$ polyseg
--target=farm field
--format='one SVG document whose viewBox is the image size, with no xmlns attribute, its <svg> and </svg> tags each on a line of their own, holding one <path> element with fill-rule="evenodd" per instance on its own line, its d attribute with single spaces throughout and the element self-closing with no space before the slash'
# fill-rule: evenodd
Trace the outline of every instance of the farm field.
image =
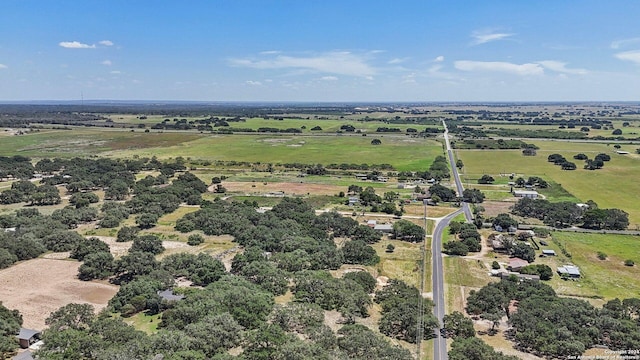
<svg viewBox="0 0 640 360">
<path fill-rule="evenodd" d="M 442 145 L 436 141 L 397 135 L 382 134 L 368 137 L 358 135 L 326 136 L 256 135 L 207 135 L 191 132 L 146 132 L 117 129 L 93 129 L 75 128 L 71 130 L 45 130 L 17 136 L 5 137 L 0 145 L 0 152 L 6 156 L 19 155 L 36 158 L 49 157 L 65 157 L 99 155 L 123 158 L 131 157 L 135 155 L 165 159 L 179 156 L 205 160 L 239 161 L 273 163 L 336 164 L 391 164 L 398 170 L 422 170 L 428 168 L 433 158 L 442 153 Z M 376 146 L 370 144 L 372 138 L 382 139 L 382 144 Z"/>
<path fill-rule="evenodd" d="M 37 158 L 50 157 L 60 157 L 64 158 L 95 155 L 110 151 L 126 149 L 137 149 L 149 147 L 159 147 L 172 146 L 197 139 L 204 136 L 196 133 L 179 132 L 156 133 L 130 132 L 129 130 L 104 128 L 96 129 L 75 128 L 71 130 L 42 130 L 21 135 L 4 137 L 0 143 L 0 151 L 4 156 L 19 155 Z"/>
<path fill-rule="evenodd" d="M 118 291 L 118 287 L 104 282 L 93 281 L 89 282 L 80 280 L 76 277 L 80 261 L 39 258 L 22 262 L 8 268 L 0 270 L 0 300 L 7 308 L 19 310 L 24 318 L 24 327 L 36 329 L 44 329 L 46 319 L 50 313 L 69 303 L 84 303 L 93 305 L 98 311 L 105 307 L 107 303 Z"/>
<path fill-rule="evenodd" d="M 537 156 L 529 157 L 522 156 L 520 150 L 457 150 L 456 154 L 465 164 L 465 176 L 471 183 L 484 174 L 492 175 L 496 179 L 501 178 L 500 174 L 516 173 L 516 177 L 540 176 L 561 185 L 566 191 L 582 202 L 592 199 L 602 208 L 619 208 L 629 213 L 630 225 L 632 229 L 640 224 L 640 207 L 632 194 L 640 193 L 640 182 L 635 181 L 640 175 L 640 157 L 634 154 L 624 155 L 618 155 L 613 152 L 613 148 L 603 144 L 584 143 L 560 141 L 536 141 L 535 144 L 540 147 Z M 573 160 L 573 155 L 583 153 L 592 158 L 599 153 L 606 153 L 611 155 L 611 161 L 607 162 L 602 169 L 591 171 L 581 169 L 582 161 Z M 565 171 L 547 161 L 547 157 L 554 153 L 559 153 L 579 165 L 577 170 L 571 171 Z M 634 151 L 627 146 L 623 146 L 622 150 Z"/>
<path fill-rule="evenodd" d="M 442 146 L 438 141 L 411 138 L 403 136 L 379 136 L 383 144 L 376 146 L 370 144 L 372 137 L 352 136 L 314 136 L 268 135 L 213 135 L 176 145 L 147 149 L 136 149 L 112 151 L 107 154 L 113 157 L 130 157 L 134 155 L 163 158 L 167 158 L 179 156 L 210 160 L 259 162 L 277 164 L 293 163 L 314 164 L 342 164 L 390 164 L 398 170 L 419 170 L 428 168 L 434 157 L 442 153 Z"/>
</svg>

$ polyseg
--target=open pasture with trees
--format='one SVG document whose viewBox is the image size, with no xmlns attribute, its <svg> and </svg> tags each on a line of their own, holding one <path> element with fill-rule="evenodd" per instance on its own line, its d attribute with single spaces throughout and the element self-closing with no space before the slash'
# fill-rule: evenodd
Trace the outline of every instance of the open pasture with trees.
<svg viewBox="0 0 640 360">
<path fill-rule="evenodd" d="M 148 149 L 116 151 L 109 154 L 112 156 L 127 157 L 134 155 L 164 158 L 179 156 L 208 160 L 240 161 L 257 162 L 276 164 L 297 163 L 326 165 L 331 164 L 390 164 L 397 170 L 411 170 L 415 171 L 428 168 L 434 158 L 442 152 L 442 145 L 434 140 L 414 139 L 403 136 L 381 136 L 382 144 L 377 146 L 371 146 L 371 136 L 306 136 L 230 135 L 212 135 L 190 142 L 172 146 Z"/>
<path fill-rule="evenodd" d="M 573 263 L 579 267 L 584 275 L 578 282 L 564 281 L 554 276 L 554 286 L 562 287 L 561 294 L 579 294 L 585 296 L 595 296 L 603 298 L 607 301 L 616 297 L 620 298 L 627 297 L 640 297 L 640 268 L 636 266 L 625 266 L 625 260 L 632 260 L 637 263 L 640 259 L 640 237 L 631 235 L 595 234 L 587 234 L 556 231 L 552 233 L 554 242 L 549 244 L 554 246 L 556 241 L 567 249 L 572 258 L 565 257 L 560 250 L 556 250 L 559 256 L 555 258 L 551 257 L 544 260 L 555 262 L 555 265 L 560 266 L 566 263 Z M 605 256 L 603 261 L 597 256 L 602 252 Z"/>
<path fill-rule="evenodd" d="M 534 141 L 539 148 L 537 156 L 522 156 L 521 150 L 456 150 L 457 156 L 464 161 L 465 167 L 463 176 L 468 179 L 479 179 L 482 175 L 488 174 L 499 180 L 501 174 L 516 174 L 515 178 L 520 177 L 538 176 L 561 185 L 567 192 L 574 196 L 582 202 L 593 200 L 602 208 L 619 208 L 629 213 L 630 230 L 640 225 L 640 207 L 634 195 L 640 193 L 640 182 L 636 181 L 640 176 L 640 158 L 633 154 L 623 155 L 616 154 L 613 145 L 559 141 Z M 574 160 L 573 156 L 580 153 L 585 153 L 589 158 L 593 158 L 600 153 L 605 153 L 611 155 L 611 160 L 607 162 L 603 168 L 595 170 L 589 170 L 583 169 L 581 161 Z M 578 165 L 576 170 L 563 170 L 547 160 L 548 156 L 557 152 Z"/>
</svg>

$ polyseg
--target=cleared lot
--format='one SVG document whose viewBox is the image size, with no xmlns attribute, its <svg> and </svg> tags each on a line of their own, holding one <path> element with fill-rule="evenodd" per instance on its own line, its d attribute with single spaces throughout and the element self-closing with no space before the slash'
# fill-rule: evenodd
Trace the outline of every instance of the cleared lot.
<svg viewBox="0 0 640 360">
<path fill-rule="evenodd" d="M 76 276 L 80 263 L 75 261 L 39 258 L 23 262 L 6 269 L 0 270 L 0 300 L 8 309 L 18 309 L 22 315 L 24 321 L 23 326 L 28 328 L 41 329 L 45 328 L 45 320 L 51 312 L 69 303 L 87 303 L 92 305 L 98 310 L 104 308 L 110 298 L 114 296 L 119 287 L 107 283 L 99 282 L 87 282 L 78 280 Z"/>
</svg>

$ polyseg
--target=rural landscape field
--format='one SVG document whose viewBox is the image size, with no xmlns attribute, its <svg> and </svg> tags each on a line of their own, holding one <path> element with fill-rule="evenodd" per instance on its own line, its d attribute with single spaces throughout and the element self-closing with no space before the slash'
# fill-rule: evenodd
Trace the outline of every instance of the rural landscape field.
<svg viewBox="0 0 640 360">
<path fill-rule="evenodd" d="M 563 139 L 577 127 L 623 128 L 630 135 L 640 126 L 639 108 L 633 105 L 519 104 L 517 113 L 536 114 L 533 119 L 485 119 L 515 110 L 513 105 L 494 107 L 428 104 L 413 106 L 391 104 L 298 110 L 256 107 L 165 105 L 164 115 L 145 115 L 149 108 L 143 103 L 133 110 L 97 105 L 63 107 L 55 121 L 28 105 L 4 107 L 1 148 L 0 219 L 4 231 L 0 236 L 0 300 L 5 308 L 18 310 L 21 327 L 39 332 L 32 341 L 44 340 L 35 354 L 46 359 L 69 347 L 72 330 L 87 341 L 101 341 L 101 355 L 132 351 L 128 344 L 104 337 L 102 326 L 151 347 L 145 351 L 158 352 L 171 337 L 188 338 L 187 344 L 162 350 L 178 359 L 190 356 L 252 358 L 264 350 L 273 354 L 296 350 L 311 358 L 324 351 L 350 352 L 369 343 L 362 336 L 374 339 L 379 358 L 433 358 L 441 340 L 451 356 L 481 345 L 515 358 L 596 354 L 634 344 L 637 332 L 616 335 L 616 328 L 609 329 L 609 338 L 572 332 L 574 348 L 546 347 L 528 341 L 522 320 L 529 324 L 538 304 L 553 304 L 554 311 L 587 311 L 632 326 L 640 291 L 639 253 L 640 208 L 635 200 L 640 141 L 598 133 L 595 138 Z M 213 332 L 220 343 L 211 349 L 200 342 L 210 336 L 199 331 Z M 11 355 L 18 347 L 9 333 L 4 353 Z M 267 350 L 259 342 L 262 336 L 277 337 Z M 588 159 L 607 159 L 597 168 L 587 169 Z M 328 336 L 338 341 L 332 351 L 321 343 Z M 607 116 L 584 120 L 583 113 L 606 112 Z M 559 118 L 534 125 L 552 110 Z M 532 305 L 522 294 L 543 296 Z M 70 350 L 91 358 L 91 349 Z M 577 274 L 563 272 L 568 265 L 579 269 Z M 29 113 L 27 123 L 12 120 Z M 611 311 L 628 312 L 629 321 Z M 467 115 L 464 121 L 453 115 L 462 111 Z M 531 326 L 557 326 L 537 321 Z M 213 290 L 217 300 L 205 300 Z M 564 162 L 579 163 L 572 170 Z M 470 216 L 458 212 L 468 206 Z"/>
<path fill-rule="evenodd" d="M 511 360 L 640 359 L 640 27 L 640 2 L 619 0 L 545 1 L 343 1 L 233 0 L 4 1 L 0 12 L 0 360 Z"/>
</svg>

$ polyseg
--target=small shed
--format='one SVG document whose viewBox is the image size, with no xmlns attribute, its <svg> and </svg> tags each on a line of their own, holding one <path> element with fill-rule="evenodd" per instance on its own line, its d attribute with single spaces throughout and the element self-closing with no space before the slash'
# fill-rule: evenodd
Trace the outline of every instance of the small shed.
<svg viewBox="0 0 640 360">
<path fill-rule="evenodd" d="M 390 224 L 377 224 L 376 226 L 375 224 L 374 230 L 380 231 L 380 232 L 388 234 L 393 232 L 393 226 Z"/>
<path fill-rule="evenodd" d="M 373 228 L 377 225 L 377 221 L 375 220 L 368 220 L 367 222 L 367 226 Z"/>
<path fill-rule="evenodd" d="M 353 206 L 359 203 L 360 201 L 359 197 L 355 196 L 352 196 L 348 198 L 348 204 L 349 206 Z"/>
<path fill-rule="evenodd" d="M 550 249 L 543 249 L 542 252 L 545 256 L 556 256 L 556 252 L 554 250 Z"/>
<path fill-rule="evenodd" d="M 21 348 L 25 349 L 40 340 L 41 336 L 41 331 L 37 330 L 24 328 L 20 328 L 19 334 L 17 336 Z"/>
</svg>

